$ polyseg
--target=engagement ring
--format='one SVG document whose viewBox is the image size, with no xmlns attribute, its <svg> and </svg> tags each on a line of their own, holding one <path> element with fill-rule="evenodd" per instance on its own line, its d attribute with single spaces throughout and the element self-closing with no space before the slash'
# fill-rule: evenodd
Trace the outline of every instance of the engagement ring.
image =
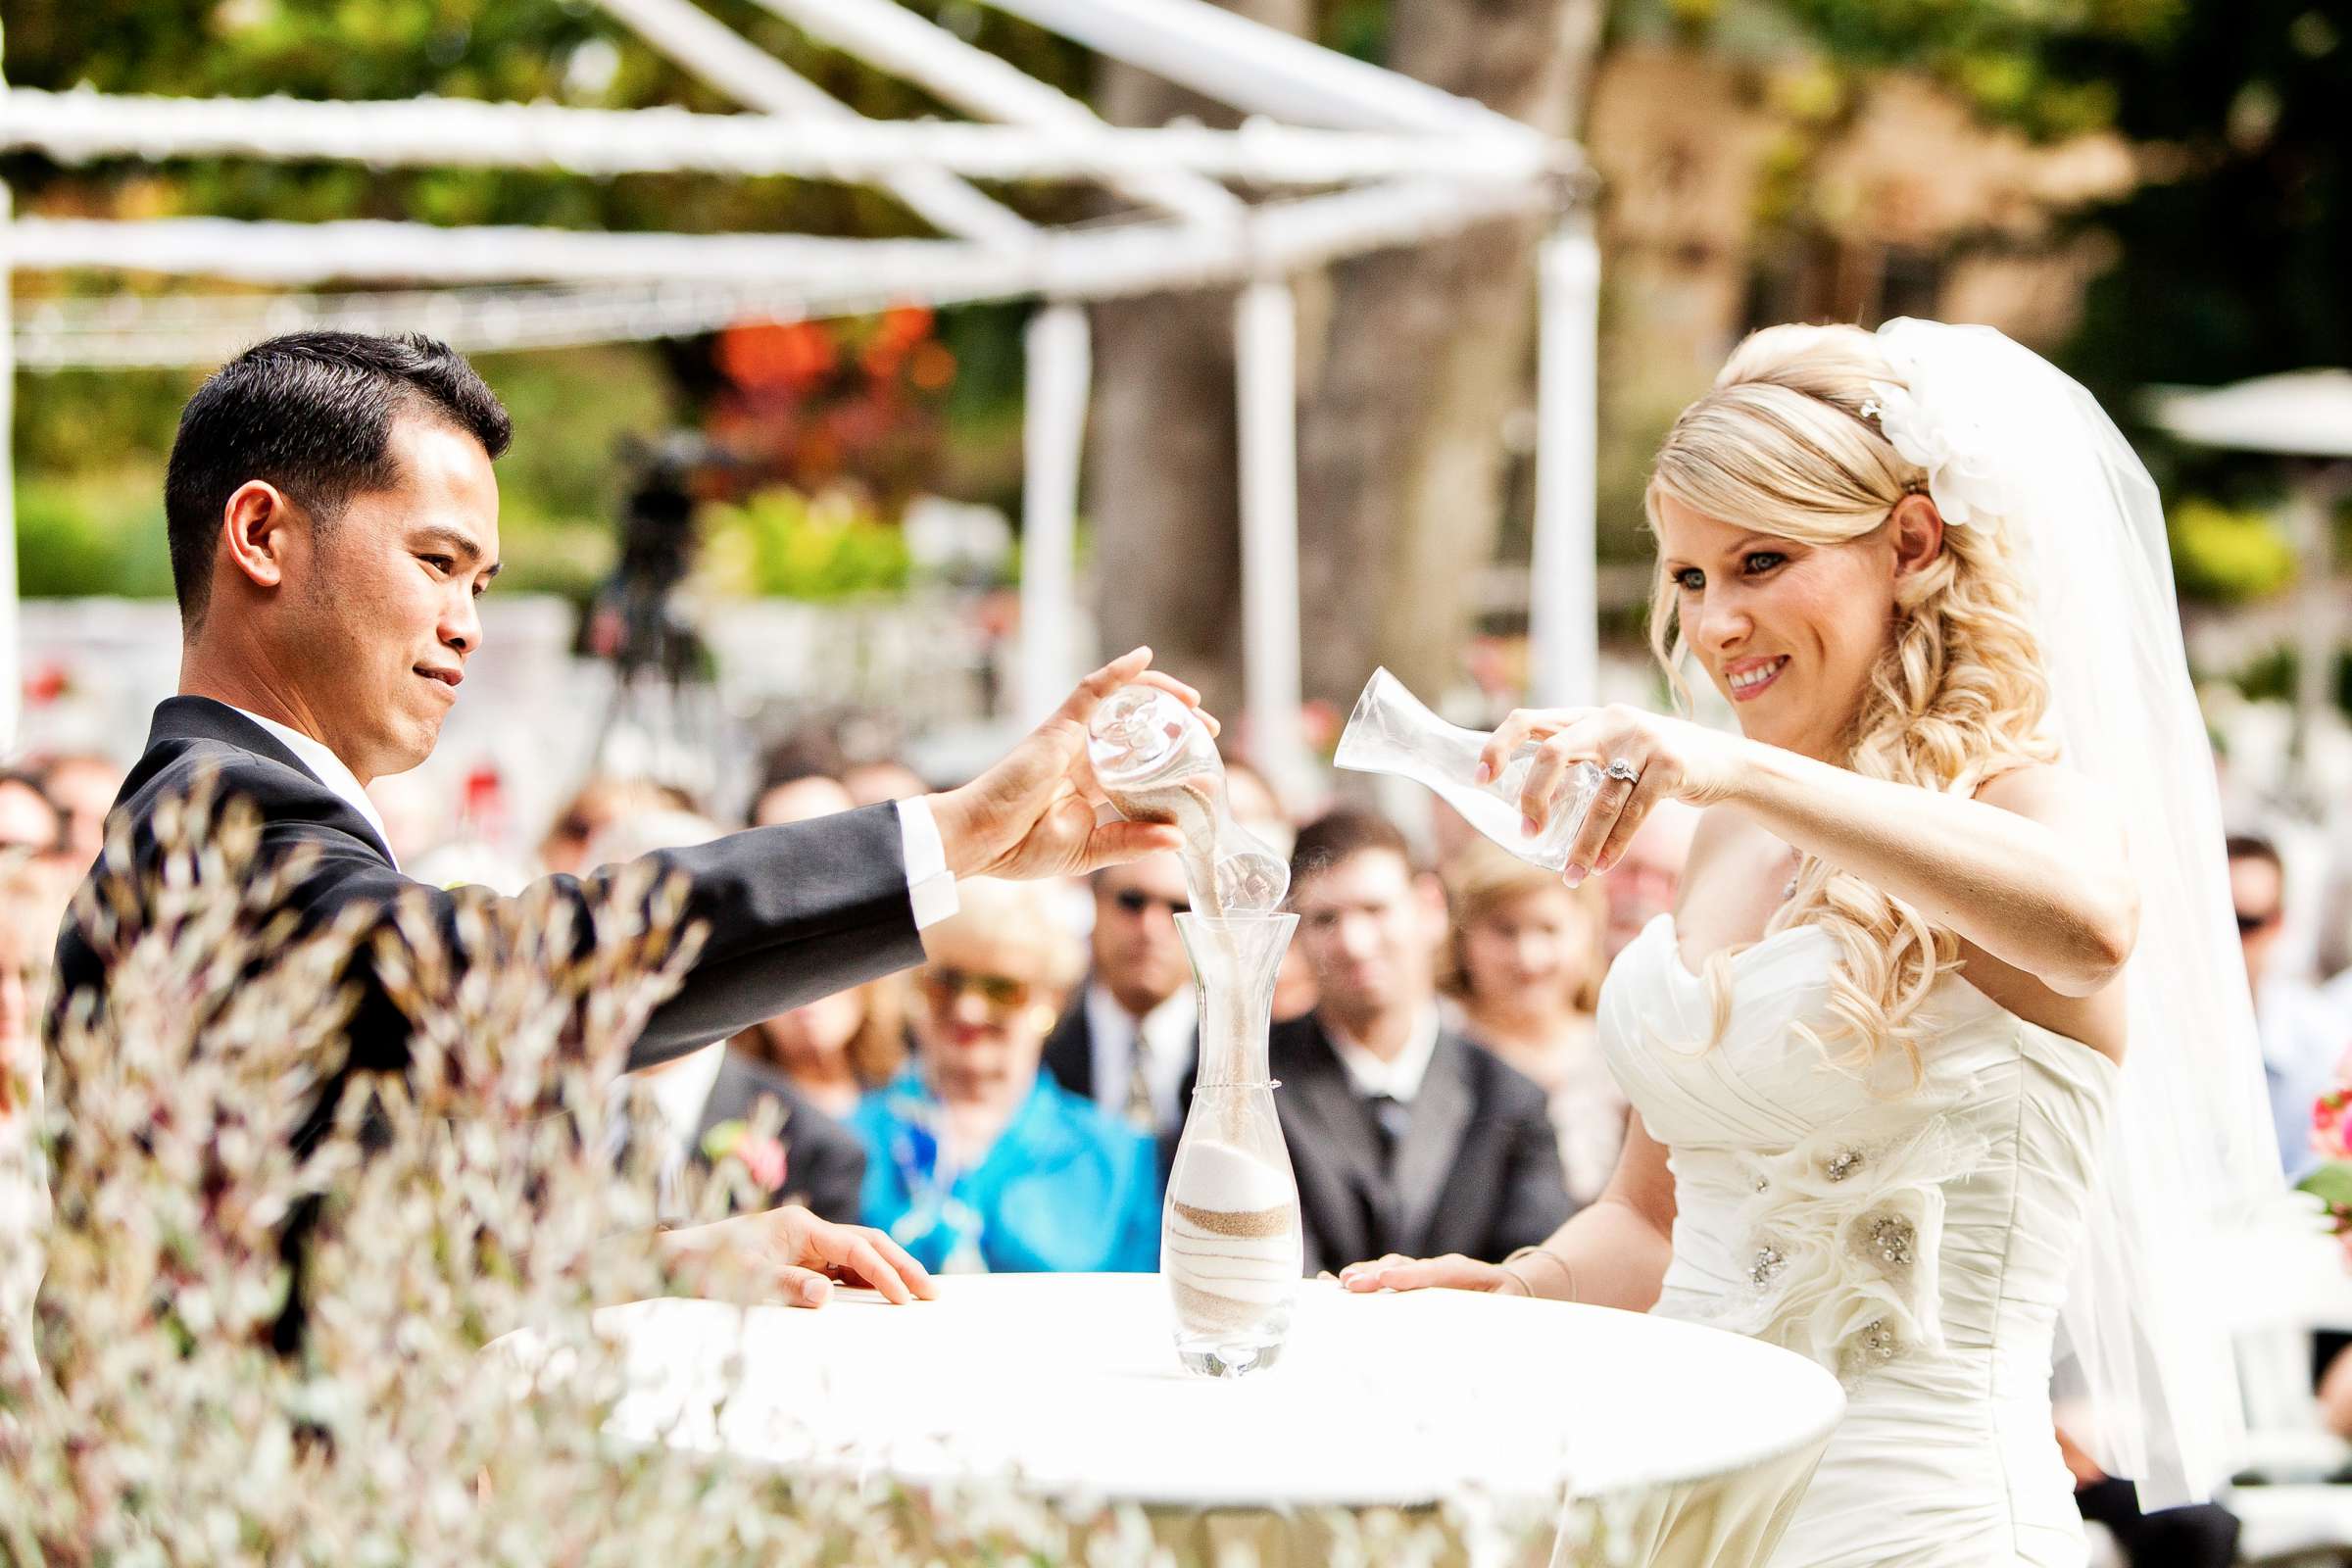
<svg viewBox="0 0 2352 1568">
<path fill-rule="evenodd" d="M 1638 781 L 1640 771 L 1631 760 L 1620 758 L 1610 761 L 1605 769 L 1606 777 L 1629 785 Z"/>
</svg>

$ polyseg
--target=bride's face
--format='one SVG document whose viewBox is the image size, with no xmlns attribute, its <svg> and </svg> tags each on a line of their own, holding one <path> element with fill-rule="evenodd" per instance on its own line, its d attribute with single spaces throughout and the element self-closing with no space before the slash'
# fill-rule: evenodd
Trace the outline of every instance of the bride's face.
<svg viewBox="0 0 2352 1568">
<path fill-rule="evenodd" d="M 1867 691 L 1871 670 L 1892 635 L 1898 583 L 1904 574 L 1933 560 L 1940 545 L 1940 522 L 1925 498 L 1906 498 L 1882 527 L 1833 546 L 1803 543 L 1704 515 L 1664 495 L 1655 512 L 1662 566 L 1674 587 L 1685 641 L 1715 686 L 1730 702 L 1745 736 L 1832 761 Z"/>
</svg>

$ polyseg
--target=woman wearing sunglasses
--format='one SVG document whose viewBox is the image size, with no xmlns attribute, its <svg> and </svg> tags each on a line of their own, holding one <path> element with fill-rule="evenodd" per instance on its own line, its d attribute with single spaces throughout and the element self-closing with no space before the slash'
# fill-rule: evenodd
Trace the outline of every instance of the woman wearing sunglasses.
<svg viewBox="0 0 2352 1568">
<path fill-rule="evenodd" d="M 958 884 L 959 912 L 923 933 L 928 961 L 916 972 L 911 1022 L 915 1058 L 894 1082 L 864 1098 L 851 1121 L 868 1149 L 862 1222 L 885 1230 L 933 1271 L 1148 1271 L 1156 1268 L 1160 1196 L 1152 1142 L 1059 1087 L 1040 1066 L 1045 1042 L 1081 968 L 1081 950 L 1043 891 L 1033 885 L 972 880 Z"/>
</svg>

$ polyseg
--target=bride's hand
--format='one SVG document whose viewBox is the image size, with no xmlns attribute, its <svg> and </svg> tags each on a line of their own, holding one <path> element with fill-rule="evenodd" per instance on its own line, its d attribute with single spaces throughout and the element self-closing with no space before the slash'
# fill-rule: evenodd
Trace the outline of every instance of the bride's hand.
<svg viewBox="0 0 2352 1568">
<path fill-rule="evenodd" d="M 1342 1269 L 1337 1279 L 1349 1292 L 1364 1294 L 1385 1290 L 1406 1291 L 1430 1288 L 1446 1288 L 1489 1293 L 1513 1290 L 1513 1279 L 1501 1267 L 1454 1253 L 1427 1259 L 1412 1259 L 1393 1253 L 1374 1261 L 1358 1262 Z"/>
<path fill-rule="evenodd" d="M 1514 752 L 1529 740 L 1540 743 L 1520 799 L 1528 834 L 1539 833 L 1565 802 L 1572 765 L 1589 761 L 1603 771 L 1603 780 L 1569 854 L 1565 879 L 1572 885 L 1616 865 L 1637 828 L 1660 800 L 1678 799 L 1704 806 L 1732 795 L 1742 770 L 1742 740 L 1685 720 L 1653 714 L 1620 704 L 1601 708 L 1514 710 L 1489 739 L 1481 754 L 1480 783 L 1499 776 Z"/>
</svg>

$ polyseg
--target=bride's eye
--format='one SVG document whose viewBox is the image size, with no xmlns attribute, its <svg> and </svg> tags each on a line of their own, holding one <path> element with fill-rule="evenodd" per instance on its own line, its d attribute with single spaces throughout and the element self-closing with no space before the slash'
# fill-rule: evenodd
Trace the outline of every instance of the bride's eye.
<svg viewBox="0 0 2352 1568">
<path fill-rule="evenodd" d="M 1756 575 L 1773 569 L 1786 562 L 1788 558 L 1780 552 L 1750 552 L 1744 559 L 1743 564 L 1750 575 Z"/>
<path fill-rule="evenodd" d="M 1674 581 L 1680 590 L 1688 592 L 1696 592 L 1703 591 L 1705 584 L 1704 573 L 1697 568 L 1684 568 L 1674 574 Z"/>
</svg>

